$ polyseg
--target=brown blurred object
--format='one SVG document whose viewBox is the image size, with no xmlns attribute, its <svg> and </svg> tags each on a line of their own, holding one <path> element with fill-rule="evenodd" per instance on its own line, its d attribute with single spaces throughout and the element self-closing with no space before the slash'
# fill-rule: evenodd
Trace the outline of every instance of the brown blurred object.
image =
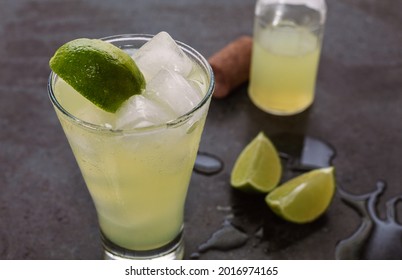
<svg viewBox="0 0 402 280">
<path fill-rule="evenodd" d="M 250 36 L 242 36 L 230 43 L 218 52 L 211 56 L 208 60 L 214 72 L 215 78 L 215 89 L 213 97 L 218 98 L 224 98 L 235 88 L 244 82 L 248 80 L 249 76 L 251 59 L 252 39 Z"/>
</svg>

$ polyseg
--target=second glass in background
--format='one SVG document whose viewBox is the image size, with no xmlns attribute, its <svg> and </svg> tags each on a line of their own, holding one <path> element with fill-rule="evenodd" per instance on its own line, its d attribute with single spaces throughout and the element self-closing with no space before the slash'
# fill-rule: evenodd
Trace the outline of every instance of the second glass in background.
<svg viewBox="0 0 402 280">
<path fill-rule="evenodd" d="M 321 48 L 326 12 L 326 4 L 324 0 L 258 0 L 256 4 L 251 68 L 249 88 L 249 96 L 255 105 L 266 112 L 277 115 L 291 115 L 301 112 L 310 106 L 314 99 L 315 84 Z"/>
</svg>

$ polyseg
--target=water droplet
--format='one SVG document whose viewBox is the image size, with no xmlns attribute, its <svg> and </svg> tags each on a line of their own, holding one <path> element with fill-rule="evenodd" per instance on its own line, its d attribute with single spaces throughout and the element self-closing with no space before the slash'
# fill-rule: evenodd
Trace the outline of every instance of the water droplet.
<svg viewBox="0 0 402 280">
<path fill-rule="evenodd" d="M 225 220 L 221 228 L 212 234 L 212 235 L 205 243 L 201 244 L 198 248 L 199 252 L 205 252 L 211 249 L 224 250 L 228 250 L 237 248 L 242 246 L 246 243 L 249 238 L 247 234 L 241 231 L 236 228 L 227 220 Z"/>
<path fill-rule="evenodd" d="M 217 157 L 213 155 L 206 153 L 199 152 L 197 155 L 194 167 L 194 171 L 206 175 L 213 175 L 219 173 L 223 168 L 223 161 Z"/>
<path fill-rule="evenodd" d="M 199 259 L 200 255 L 200 253 L 196 252 L 194 254 L 193 252 L 190 256 L 190 259 Z"/>
<path fill-rule="evenodd" d="M 219 205 L 215 208 L 219 211 L 224 212 L 229 212 L 233 209 L 232 208 L 231 206 L 223 206 Z"/>
<path fill-rule="evenodd" d="M 338 187 L 338 191 L 343 201 L 348 205 L 358 212 L 362 219 L 362 222 L 357 230 L 349 237 L 337 243 L 335 255 L 336 259 L 370 259 L 379 260 L 402 259 L 402 226 L 397 222 L 396 213 L 396 207 L 398 202 L 402 200 L 401 196 L 390 199 L 386 204 L 386 219 L 384 220 L 379 217 L 377 213 L 377 206 L 379 198 L 386 189 L 386 181 L 378 181 L 375 189 L 373 192 L 361 195 L 354 195 L 350 194 Z"/>
</svg>

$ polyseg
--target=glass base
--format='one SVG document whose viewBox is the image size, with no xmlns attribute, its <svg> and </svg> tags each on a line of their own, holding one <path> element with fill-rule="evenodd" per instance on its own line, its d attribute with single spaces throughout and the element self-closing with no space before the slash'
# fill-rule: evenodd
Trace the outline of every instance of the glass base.
<svg viewBox="0 0 402 280">
<path fill-rule="evenodd" d="M 109 240 L 101 233 L 102 242 L 104 250 L 104 254 L 103 258 L 106 260 L 179 260 L 183 259 L 184 255 L 184 243 L 182 230 L 174 240 L 160 248 L 155 249 L 146 251 L 138 251 L 126 249 L 119 246 L 115 244 Z"/>
<path fill-rule="evenodd" d="M 277 116 L 290 116 L 298 114 L 303 112 L 306 110 L 313 104 L 314 98 L 312 99 L 307 103 L 302 106 L 294 108 L 289 109 L 282 109 L 274 108 L 267 106 L 263 105 L 254 98 L 253 96 L 250 92 L 250 87 L 248 90 L 248 95 L 253 104 L 258 108 L 263 111 L 269 114 Z"/>
</svg>

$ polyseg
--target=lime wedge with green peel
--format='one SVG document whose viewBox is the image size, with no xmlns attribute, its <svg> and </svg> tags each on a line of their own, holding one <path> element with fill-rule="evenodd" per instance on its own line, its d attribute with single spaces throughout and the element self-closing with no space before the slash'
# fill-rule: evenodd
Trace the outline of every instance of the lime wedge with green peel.
<svg viewBox="0 0 402 280">
<path fill-rule="evenodd" d="M 81 38 L 69 42 L 60 47 L 50 60 L 49 64 L 52 70 L 60 77 L 77 91 L 97 106 L 109 112 L 115 112 L 125 100 L 136 94 L 140 94 L 145 87 L 145 81 L 143 75 L 136 65 L 134 61 L 127 53 L 110 43 L 101 40 Z"/>
<path fill-rule="evenodd" d="M 335 193 L 334 167 L 328 167 L 314 170 L 303 174 L 288 181 L 271 192 L 266 196 L 265 200 L 269 207 L 278 215 L 288 221 L 298 223 L 307 223 L 313 221 L 323 214 L 329 206 Z"/>
<path fill-rule="evenodd" d="M 235 162 L 231 175 L 231 185 L 237 189 L 248 192 L 252 192 L 267 193 L 277 186 L 281 176 L 282 168 L 278 154 L 275 148 L 269 139 L 265 136 L 263 132 L 260 132 L 243 150 Z"/>
</svg>

